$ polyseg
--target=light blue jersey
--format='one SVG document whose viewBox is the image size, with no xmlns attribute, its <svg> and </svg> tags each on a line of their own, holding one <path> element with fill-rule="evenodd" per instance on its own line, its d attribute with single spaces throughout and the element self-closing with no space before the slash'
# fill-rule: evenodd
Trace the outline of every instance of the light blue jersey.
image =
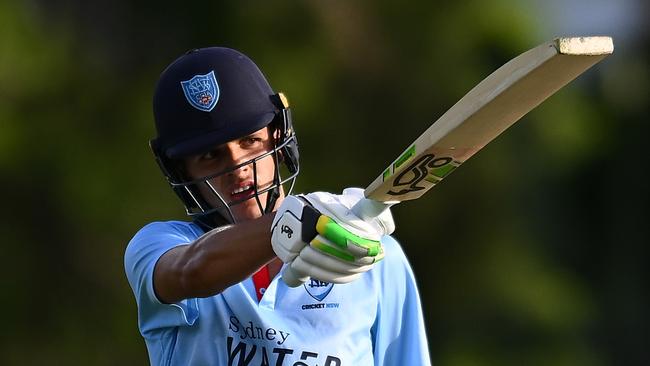
<svg viewBox="0 0 650 366">
<path fill-rule="evenodd" d="M 125 257 L 125 270 L 138 305 L 139 330 L 145 339 L 152 365 L 244 365 L 309 366 L 430 365 L 428 349 L 419 297 L 412 272 L 401 248 L 393 238 L 387 236 L 382 239 L 386 254 L 385 259 L 356 281 L 346 284 L 333 284 L 312 280 L 297 288 L 290 288 L 276 275 L 258 303 L 251 277 L 209 298 L 188 299 L 176 304 L 162 304 L 155 295 L 153 289 L 153 267 L 163 253 L 176 246 L 192 242 L 204 233 L 196 224 L 173 221 L 152 223 L 140 230 L 127 246 Z"/>
</svg>

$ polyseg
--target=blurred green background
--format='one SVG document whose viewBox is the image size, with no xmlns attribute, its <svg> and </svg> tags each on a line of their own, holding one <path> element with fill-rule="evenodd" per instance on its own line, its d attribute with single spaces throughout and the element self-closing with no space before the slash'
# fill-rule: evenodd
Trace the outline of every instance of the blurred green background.
<svg viewBox="0 0 650 366">
<path fill-rule="evenodd" d="M 302 171 L 296 189 L 302 192 L 366 185 L 416 137 L 476 83 L 517 54 L 560 35 L 614 35 L 615 53 L 540 106 L 421 199 L 395 207 L 397 234 L 418 276 L 433 361 L 437 365 L 649 365 L 648 274 L 649 161 L 647 157 L 650 71 L 648 7 L 641 1 L 522 1 L 508 0 L 441 2 L 353 1 L 201 2 L 184 5 L 176 1 L 41 1 L 0 0 L 0 183 L 5 196 L 0 232 L 3 241 L 0 271 L 3 330 L 0 339 L 0 365 L 147 365 L 146 347 L 137 330 L 136 306 L 123 271 L 123 251 L 131 236 L 148 221 L 184 218 L 182 206 L 167 186 L 149 153 L 147 142 L 154 134 L 151 106 L 152 89 L 161 70 L 186 49 L 217 44 L 239 49 L 256 61 L 276 89 L 289 94 L 301 148 Z"/>
</svg>

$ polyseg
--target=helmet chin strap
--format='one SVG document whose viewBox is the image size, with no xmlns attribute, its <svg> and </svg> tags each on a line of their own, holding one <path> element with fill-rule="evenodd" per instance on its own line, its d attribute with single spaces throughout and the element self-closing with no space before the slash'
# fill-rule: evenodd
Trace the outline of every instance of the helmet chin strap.
<svg viewBox="0 0 650 366">
<path fill-rule="evenodd" d="M 273 182 L 275 187 L 268 192 L 266 202 L 266 207 L 262 211 L 263 214 L 267 214 L 273 211 L 278 198 L 280 197 L 280 190 L 282 187 L 280 176 L 280 162 L 278 156 L 277 149 L 277 145 L 274 138 L 273 144 L 274 152 L 272 156 L 274 164 L 275 165 Z"/>
<path fill-rule="evenodd" d="M 265 214 L 272 212 L 274 208 L 278 198 L 280 197 L 280 187 L 282 186 L 277 186 L 268 192 L 266 206 L 263 212 Z"/>
</svg>

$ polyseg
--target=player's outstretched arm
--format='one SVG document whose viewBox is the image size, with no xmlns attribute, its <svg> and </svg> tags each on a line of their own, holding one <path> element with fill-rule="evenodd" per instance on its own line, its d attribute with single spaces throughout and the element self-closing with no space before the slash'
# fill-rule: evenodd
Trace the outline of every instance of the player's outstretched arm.
<svg viewBox="0 0 650 366">
<path fill-rule="evenodd" d="M 210 296 L 216 294 L 248 277 L 261 267 L 273 259 L 275 255 L 271 247 L 269 229 L 275 214 L 268 214 L 259 218 L 212 230 L 191 243 L 173 248 L 161 256 L 154 269 L 154 289 L 159 300 L 166 303 L 172 303 L 189 298 Z"/>
</svg>

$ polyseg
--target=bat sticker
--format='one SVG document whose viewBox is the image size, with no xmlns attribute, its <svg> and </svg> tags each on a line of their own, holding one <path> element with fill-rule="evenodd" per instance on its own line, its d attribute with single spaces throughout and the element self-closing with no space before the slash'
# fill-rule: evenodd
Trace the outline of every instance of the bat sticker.
<svg viewBox="0 0 650 366">
<path fill-rule="evenodd" d="M 421 181 L 426 179 L 430 183 L 435 184 L 441 180 L 459 166 L 460 162 L 454 162 L 451 157 L 442 157 L 436 158 L 434 154 L 423 155 L 397 176 L 393 182 L 393 188 L 399 188 L 404 187 L 398 191 L 389 190 L 387 193 L 394 196 L 402 195 L 428 188 L 418 185 Z"/>
</svg>

